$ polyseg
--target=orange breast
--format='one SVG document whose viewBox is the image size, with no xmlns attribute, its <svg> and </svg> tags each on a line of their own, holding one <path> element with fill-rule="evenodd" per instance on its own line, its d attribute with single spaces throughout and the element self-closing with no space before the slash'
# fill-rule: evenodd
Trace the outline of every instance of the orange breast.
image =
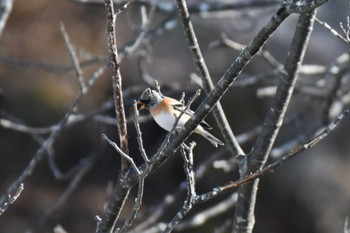
<svg viewBox="0 0 350 233">
<path fill-rule="evenodd" d="M 153 116 L 156 115 L 160 114 L 163 111 L 167 111 L 171 112 L 172 111 L 172 107 L 169 103 L 166 98 L 162 100 L 156 108 L 150 110 L 150 111 Z"/>
</svg>

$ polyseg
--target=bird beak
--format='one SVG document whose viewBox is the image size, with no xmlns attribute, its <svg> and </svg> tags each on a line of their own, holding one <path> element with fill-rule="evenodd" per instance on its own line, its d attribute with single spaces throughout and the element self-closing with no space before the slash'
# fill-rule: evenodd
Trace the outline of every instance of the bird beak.
<svg viewBox="0 0 350 233">
<path fill-rule="evenodd" d="M 146 106 L 146 104 L 142 102 L 138 101 L 136 104 L 138 110 L 141 110 L 145 108 Z"/>
</svg>

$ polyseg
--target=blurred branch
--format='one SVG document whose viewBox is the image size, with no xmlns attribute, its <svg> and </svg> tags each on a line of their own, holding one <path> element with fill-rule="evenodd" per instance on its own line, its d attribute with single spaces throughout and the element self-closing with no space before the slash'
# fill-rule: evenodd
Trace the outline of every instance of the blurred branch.
<svg viewBox="0 0 350 233">
<path fill-rule="evenodd" d="M 200 226 L 208 222 L 209 219 L 214 218 L 221 214 L 226 212 L 229 210 L 231 210 L 236 203 L 238 197 L 237 193 L 233 193 L 227 198 L 219 203 L 214 204 L 213 206 L 201 211 L 192 217 L 188 220 L 186 220 L 179 224 L 176 229 L 180 231 L 183 230 L 187 230 L 196 227 Z"/>
<path fill-rule="evenodd" d="M 80 91 L 84 94 L 86 91 L 86 85 L 83 78 L 83 74 L 81 69 L 79 60 L 78 59 L 72 44 L 71 43 L 69 39 L 69 37 L 65 29 L 65 27 L 63 23 L 61 21 L 60 25 L 61 33 L 63 34 L 64 40 L 70 56 L 72 60 L 73 66 L 76 73 L 77 78 L 80 85 Z"/>
<path fill-rule="evenodd" d="M 81 89 L 76 96 L 68 111 L 66 112 L 64 116 L 58 123 L 53 126 L 44 129 L 44 131 L 50 129 L 50 135 L 44 140 L 40 141 L 40 148 L 38 149 L 30 162 L 19 177 L 9 187 L 4 195 L 0 199 L 0 209 L 9 202 L 11 195 L 19 189 L 21 185 L 23 185 L 24 181 L 31 175 L 33 171 L 39 163 L 43 158 L 46 152 L 48 152 L 54 143 L 57 138 L 68 124 L 69 120 L 77 111 L 83 98 L 87 94 L 88 88 L 84 93 Z M 1 118 L 2 126 L 5 121 L 5 126 L 11 126 L 15 129 L 20 129 L 26 131 L 32 134 L 37 134 L 34 129 L 34 133 L 29 131 L 34 128 L 23 126 L 24 125 L 13 124 L 9 121 L 2 119 Z M 43 129 L 41 129 L 41 134 Z"/>
<path fill-rule="evenodd" d="M 231 192 L 238 187 L 244 187 L 245 184 L 249 184 L 258 178 L 262 176 L 273 172 L 273 170 L 282 165 L 287 161 L 291 159 L 300 154 L 306 150 L 310 149 L 316 145 L 320 142 L 332 132 L 340 123 L 343 120 L 348 116 L 350 112 L 350 108 L 345 110 L 335 119 L 317 134 L 316 132 L 316 136 L 304 144 L 296 147 L 292 149 L 284 156 L 280 159 L 268 165 L 263 168 L 252 173 L 242 178 L 237 181 L 231 182 L 226 185 L 213 188 L 212 191 L 203 194 L 197 195 L 195 202 L 196 203 L 207 201 L 213 198 L 228 192 Z"/>
<path fill-rule="evenodd" d="M 93 167 L 96 163 L 97 159 L 99 158 L 99 154 L 95 151 L 88 158 L 84 158 L 80 160 L 79 168 L 73 179 L 70 182 L 66 189 L 62 194 L 59 199 L 47 212 L 44 216 L 40 216 L 40 220 L 38 221 L 37 225 L 25 233 L 39 232 L 38 231 L 52 220 L 57 212 L 58 212 L 71 196 L 75 190 L 76 190 L 83 179 Z"/>
<path fill-rule="evenodd" d="M 299 66 L 303 59 L 313 25 L 315 12 L 305 13 L 300 15 L 287 59 L 284 67 L 285 71 L 276 91 L 276 94 L 271 107 L 265 119 L 264 125 L 260 134 L 259 134 L 250 154 L 244 158 L 240 167 L 240 175 L 245 176 L 261 169 L 266 162 L 279 130 L 282 125 L 283 119 L 293 91 L 297 77 Z M 242 186 L 238 189 L 239 196 L 235 213 L 232 233 L 245 232 L 252 232 L 253 227 L 255 222 L 254 217 L 255 202 L 258 184 L 258 178 L 251 183 L 244 186 Z"/>
<path fill-rule="evenodd" d="M 323 110 L 323 118 L 322 120 L 324 125 L 327 125 L 329 123 L 330 119 L 334 114 L 333 107 L 333 105 L 339 97 L 339 89 L 340 91 L 342 81 L 345 76 L 346 73 L 349 72 L 349 53 L 345 53 L 341 55 L 335 60 L 335 61 L 329 68 L 325 75 L 326 77 L 330 75 L 332 82 L 333 80 L 332 86 L 327 97 L 325 101 L 326 103 Z"/>
<path fill-rule="evenodd" d="M 237 51 L 240 51 L 246 47 L 246 45 L 241 44 L 232 40 L 228 38 L 226 34 L 222 34 L 221 36 L 221 40 L 219 41 L 215 41 L 210 44 L 209 47 L 212 48 L 216 47 L 222 44 Z M 276 60 L 268 50 L 262 49 L 257 54 L 257 56 L 261 56 L 263 58 L 273 67 L 281 72 L 282 72 L 283 66 L 283 65 Z"/>
<path fill-rule="evenodd" d="M 48 160 L 50 169 L 54 176 L 57 180 L 65 180 L 70 178 L 76 174 L 81 168 L 81 164 L 76 165 L 68 170 L 69 171 L 63 172 L 61 171 L 55 161 L 55 155 L 54 150 L 52 147 L 52 145 L 51 145 L 47 148 Z"/>
<path fill-rule="evenodd" d="M 349 221 L 349 217 L 347 215 L 344 222 L 343 231 L 343 233 L 350 233 Z"/>
<path fill-rule="evenodd" d="M 176 200 L 178 200 L 186 189 L 187 187 L 187 181 L 185 180 L 179 184 L 176 190 L 173 191 L 173 193 L 166 195 L 163 200 L 159 202 L 153 207 L 149 209 L 148 213 L 144 214 L 143 221 L 131 232 L 135 233 L 143 231 L 147 228 L 153 225 L 170 209 L 172 205 L 176 203 Z M 221 150 L 216 153 L 208 157 L 196 168 L 194 172 L 196 176 L 195 177 L 197 182 L 203 179 L 206 174 L 208 174 L 209 169 L 215 160 L 220 159 L 224 154 L 225 150 Z"/>
<path fill-rule="evenodd" d="M 77 95 L 77 96 L 70 109 L 65 115 L 63 119 L 57 124 L 55 128 L 48 137 L 48 138 L 44 140 L 41 144 L 41 146 L 33 157 L 29 164 L 24 170 L 17 180 L 13 182 L 7 190 L 5 194 L 0 198 L 0 207 L 4 206 L 5 203 L 9 202 L 9 196 L 17 190 L 19 189 L 20 185 L 24 183 L 24 182 L 32 173 L 35 167 L 37 166 L 44 156 L 49 147 L 51 146 L 62 131 L 68 120 L 69 116 L 75 112 L 77 108 L 77 107 L 80 103 L 83 96 L 81 92 Z"/>
<path fill-rule="evenodd" d="M 281 4 L 280 0 L 253 1 L 243 0 L 241 1 L 227 2 L 218 0 L 218 1 L 205 2 L 201 1 L 190 4 L 189 9 L 191 13 L 197 13 L 214 12 L 232 10 L 241 10 L 249 8 L 267 7 L 271 7 L 276 6 Z M 176 6 L 173 2 L 169 1 L 170 2 L 164 1 L 159 1 L 155 4 L 153 0 L 133 0 L 136 2 L 143 4 L 147 6 L 156 6 L 157 11 L 166 14 L 174 12 L 176 10 Z M 73 1 L 82 3 L 103 4 L 105 0 L 73 0 Z M 124 5 L 128 0 L 114 0 L 113 2 L 118 6 Z"/>
<path fill-rule="evenodd" d="M 27 60 L 12 58 L 1 55 L 0 56 L 0 62 L 11 65 L 20 66 L 24 67 L 37 68 L 46 71 L 60 74 L 64 74 L 73 70 L 75 68 L 71 65 L 58 65 L 46 63 L 47 62 L 37 61 Z M 97 63 L 106 63 L 108 60 L 106 56 L 97 56 L 92 58 L 85 60 L 87 61 L 80 62 L 80 66 L 83 67 L 89 66 L 89 65 Z"/>
<path fill-rule="evenodd" d="M 134 53 L 136 49 L 140 47 L 142 43 L 144 43 L 146 40 L 145 39 L 148 33 L 152 19 L 155 13 L 155 4 L 152 4 L 152 7 L 147 17 L 146 9 L 145 7 L 141 7 L 141 15 L 142 19 L 140 31 L 138 34 L 138 36 L 130 43 L 124 47 L 123 51 L 125 55 L 132 54 Z M 155 1 L 157 0 L 153 0 Z"/>
<path fill-rule="evenodd" d="M 14 0 L 1 0 L 0 7 L 0 38 L 7 22 L 9 16 L 12 10 L 12 8 Z"/>
</svg>

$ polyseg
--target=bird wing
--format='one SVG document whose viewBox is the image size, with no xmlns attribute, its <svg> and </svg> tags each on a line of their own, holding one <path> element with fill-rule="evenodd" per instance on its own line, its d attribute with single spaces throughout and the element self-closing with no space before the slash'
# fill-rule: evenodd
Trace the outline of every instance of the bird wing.
<svg viewBox="0 0 350 233">
<path fill-rule="evenodd" d="M 182 112 L 185 110 L 185 106 L 179 101 L 175 99 L 171 98 L 168 97 L 166 101 L 171 105 L 172 105 L 174 109 L 179 111 Z M 211 130 L 212 128 L 208 123 L 203 120 L 200 124 L 202 127 L 208 130 Z M 193 115 L 194 111 L 188 109 L 183 113 L 191 117 Z"/>
</svg>

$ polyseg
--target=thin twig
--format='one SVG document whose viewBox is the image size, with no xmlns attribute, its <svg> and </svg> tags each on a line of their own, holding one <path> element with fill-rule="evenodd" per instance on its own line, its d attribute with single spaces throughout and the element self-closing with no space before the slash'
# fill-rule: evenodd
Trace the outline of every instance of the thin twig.
<svg viewBox="0 0 350 233">
<path fill-rule="evenodd" d="M 335 36 L 347 44 L 349 43 L 345 37 L 344 37 L 334 29 L 327 23 L 323 21 L 322 21 L 316 17 L 315 20 L 318 23 L 326 29 L 328 30 Z"/>
<path fill-rule="evenodd" d="M 190 17 L 186 2 L 185 0 L 177 0 L 176 3 L 178 9 L 180 20 L 181 20 L 186 37 L 190 50 L 191 50 L 194 61 L 201 75 L 202 82 L 205 92 L 208 93 L 212 90 L 214 86 L 207 66 L 204 59 L 198 43 L 197 39 Z M 233 156 L 244 155 L 244 153 L 232 131 L 228 121 L 221 105 L 219 101 L 218 101 L 213 109 L 213 114 L 215 119 L 224 138 L 225 143 Z"/>
<path fill-rule="evenodd" d="M 206 209 L 201 211 L 189 219 L 182 222 L 178 225 L 176 229 L 179 231 L 189 230 L 189 229 L 197 227 L 207 223 L 209 222 L 207 221 L 220 215 L 232 209 L 236 203 L 238 197 L 238 193 L 233 193 L 227 198 L 221 201 L 219 202 L 221 203 L 216 203 L 212 206 Z"/>
<path fill-rule="evenodd" d="M 237 181 L 231 182 L 226 185 L 213 188 L 210 192 L 196 196 L 195 204 L 202 202 L 205 202 L 213 198 L 228 192 L 232 191 L 238 187 L 251 182 L 256 179 L 262 176 L 273 172 L 273 170 L 282 165 L 287 161 L 291 159 L 305 151 L 312 148 L 330 134 L 330 132 L 334 130 L 340 123 L 343 120 L 348 116 L 350 112 L 350 108 L 345 110 L 334 120 L 324 129 L 313 138 L 304 144 L 300 146 L 296 147 L 292 149 L 284 156 L 280 159 L 266 166 L 262 169 L 255 172 L 242 178 Z"/>
<path fill-rule="evenodd" d="M 229 2 L 217 0 L 218 1 L 202 2 L 204 1 L 194 2 L 189 6 L 189 11 L 194 14 L 201 14 L 209 12 L 215 12 L 235 10 L 237 11 L 242 10 L 254 8 L 268 8 L 279 5 L 282 2 L 279 0 L 252 1 L 241 1 Z M 166 14 L 173 13 L 176 9 L 176 5 L 171 1 L 160 1 L 155 4 L 156 6 L 156 10 L 162 13 Z M 77 2 L 84 3 L 102 4 L 104 0 L 73 0 Z M 135 1 L 147 6 L 152 5 L 152 1 L 148 0 L 135 0 Z M 126 4 L 127 0 L 122 1 L 118 0 L 114 0 L 116 4 L 121 5 Z"/>
<path fill-rule="evenodd" d="M 139 181 L 137 197 L 136 197 L 132 211 L 129 217 L 124 223 L 124 224 L 121 229 L 117 229 L 117 233 L 127 232 L 127 231 L 131 226 L 134 220 L 136 219 L 137 215 L 142 203 L 144 188 L 144 177 L 142 176 L 140 176 L 140 180 Z"/>
<path fill-rule="evenodd" d="M 47 139 L 42 142 L 41 146 L 37 151 L 28 165 L 24 170 L 17 180 L 13 182 L 7 190 L 5 194 L 0 198 L 0 207 L 1 209 L 4 205 L 4 204 L 8 202 L 9 198 L 9 196 L 23 184 L 26 179 L 31 175 L 34 169 L 42 159 L 44 157 L 45 153 L 61 132 L 66 124 L 70 115 L 74 113 L 77 109 L 77 107 L 80 103 L 83 96 L 82 93 L 79 93 L 73 103 L 70 109 L 65 115 L 63 119 L 56 125 L 55 130 L 51 132 L 50 136 Z M 2 214 L 1 212 L 0 215 Z"/>
<path fill-rule="evenodd" d="M 40 61 L 26 60 L 22 59 L 12 58 L 1 55 L 0 56 L 0 62 L 4 63 L 5 64 L 14 65 L 20 67 L 36 68 L 42 70 L 49 72 L 60 74 L 65 74 L 75 69 L 72 65 L 66 65 L 50 64 L 46 62 Z M 108 57 L 104 56 L 97 56 L 84 61 L 80 62 L 80 66 L 83 67 L 98 63 L 105 63 L 108 61 Z"/>
<path fill-rule="evenodd" d="M 78 81 L 80 85 L 81 92 L 84 94 L 85 94 L 87 90 L 85 82 L 83 77 L 83 73 L 81 69 L 80 64 L 75 51 L 69 39 L 69 37 L 65 29 L 65 27 L 63 23 L 61 21 L 60 26 L 60 28 L 64 38 L 65 42 L 67 48 L 69 53 L 72 60 L 73 66 L 77 76 Z"/>
<path fill-rule="evenodd" d="M 55 161 L 55 155 L 53 147 L 52 146 L 54 145 L 49 145 L 49 147 L 47 149 L 49 166 L 51 171 L 56 179 L 59 180 L 65 180 L 70 178 L 76 174 L 81 168 L 81 165 L 83 164 L 78 164 L 71 168 L 67 171 L 66 172 L 62 172 L 58 167 L 58 166 Z"/>
<path fill-rule="evenodd" d="M 349 55 L 345 53 L 345 57 L 343 56 L 339 56 L 334 63 L 329 68 L 325 75 L 326 77 L 329 76 L 333 81 L 332 86 L 327 97 L 325 101 L 325 105 L 323 111 L 323 118 L 322 120 L 324 125 L 326 125 L 329 123 L 332 113 L 332 107 L 333 103 L 337 100 L 338 96 L 338 93 L 341 87 L 342 80 L 344 79 L 346 72 L 348 72 L 348 65 Z M 345 67 L 341 67 L 345 60 L 346 64 Z"/>
<path fill-rule="evenodd" d="M 125 46 L 123 52 L 124 50 L 125 55 L 134 53 L 136 50 L 136 49 L 140 47 L 143 42 L 144 44 L 146 40 L 145 39 L 147 35 L 150 28 L 151 23 L 156 10 L 156 0 L 151 0 L 154 2 L 150 5 L 152 6 L 148 15 L 147 17 L 146 8 L 142 6 L 141 9 L 141 14 L 142 22 L 140 31 L 137 37 L 132 42 Z"/>
<path fill-rule="evenodd" d="M 58 200 L 47 212 L 44 216 L 41 216 L 39 221 L 37 225 L 30 230 L 25 233 L 30 233 L 39 231 L 44 225 L 49 223 L 49 222 L 59 210 L 67 201 L 68 199 L 78 187 L 81 182 L 83 179 L 88 173 L 96 163 L 95 163 L 98 158 L 99 158 L 98 153 L 95 152 L 87 158 L 85 158 L 81 159 L 79 167 L 80 168 L 74 177 L 70 182 L 69 185 L 62 194 Z"/>
<path fill-rule="evenodd" d="M 18 198 L 22 192 L 24 188 L 24 184 L 22 182 L 18 187 L 17 192 L 16 190 L 14 194 L 8 194 L 8 200 L 4 202 L 2 206 L 0 206 L 0 215 L 1 215 L 6 211 L 8 207 L 14 203 Z"/>
<path fill-rule="evenodd" d="M 180 151 L 184 161 L 184 168 L 186 176 L 187 186 L 187 197 L 182 207 L 175 216 L 168 224 L 166 228 L 163 232 L 164 233 L 170 233 L 177 225 L 186 215 L 191 209 L 193 205 L 193 200 L 194 200 L 196 196 L 195 185 L 195 175 L 193 169 L 193 149 L 195 145 L 195 143 L 190 143 L 189 147 L 182 146 Z"/>
<path fill-rule="evenodd" d="M 263 58 L 274 68 L 280 71 L 281 72 L 283 68 L 283 65 L 276 60 L 269 51 L 268 51 L 264 49 L 262 50 L 260 50 L 257 54 L 257 56 L 261 56 Z M 221 34 L 221 41 L 224 45 L 237 51 L 243 50 L 245 46 L 246 48 L 246 45 L 241 44 L 232 40 L 228 38 L 226 34 Z"/>
<path fill-rule="evenodd" d="M 340 26 L 346 38 L 347 44 L 349 44 L 350 42 L 350 16 L 347 16 L 347 22 L 345 27 L 342 22 L 340 22 Z"/>
<path fill-rule="evenodd" d="M 198 89 L 194 95 L 190 99 L 184 107 L 180 109 L 177 109 L 181 112 L 178 117 L 174 116 L 176 118 L 174 124 L 172 128 L 166 136 L 165 140 L 163 142 L 158 151 L 160 151 L 164 149 L 164 148 L 168 143 L 171 137 L 174 133 L 177 128 L 179 121 L 185 112 L 190 109 L 190 108 L 192 104 L 195 100 L 200 94 L 200 89 Z M 160 86 L 159 89 L 160 91 Z M 158 84 L 157 82 L 156 84 Z"/>
<path fill-rule="evenodd" d="M 115 149 L 121 156 L 122 157 L 131 164 L 132 167 L 138 175 L 139 177 L 141 174 L 141 173 L 131 157 L 122 151 L 122 150 L 116 143 L 112 141 L 104 134 L 102 134 L 102 138 L 107 141 L 110 145 L 114 147 Z"/>
<path fill-rule="evenodd" d="M 137 139 L 140 153 L 144 160 L 147 165 L 149 163 L 149 159 L 146 153 L 143 145 L 142 134 L 139 123 L 138 119 L 139 115 L 139 112 L 137 108 L 137 103 L 135 100 L 133 105 L 134 115 L 134 123 L 137 134 Z"/>
<path fill-rule="evenodd" d="M 10 124 L 12 123 L 1 118 L 1 122 L 4 123 L 5 121 L 5 126 L 9 126 L 17 129 L 25 131 L 34 135 L 37 133 L 36 130 L 40 131 L 40 133 L 45 133 L 49 132 L 50 134 L 46 139 L 41 141 L 40 148 L 36 152 L 32 159 L 28 165 L 23 171 L 16 181 L 13 182 L 8 188 L 6 192 L 0 199 L 0 208 L 1 210 L 5 203 L 8 203 L 9 199 L 13 193 L 21 187 L 26 179 L 31 175 L 33 171 L 39 163 L 43 158 L 46 152 L 50 149 L 57 138 L 69 123 L 71 118 L 78 110 L 78 108 L 84 96 L 87 94 L 88 88 L 83 93 L 82 87 L 79 92 L 76 96 L 68 111 L 67 111 L 62 119 L 56 124 L 52 126 L 47 128 L 35 129 L 34 128 L 16 124 Z M 67 47 L 70 43 L 66 43 Z M 30 130 L 34 130 L 31 133 Z"/>
<path fill-rule="evenodd" d="M 173 193 L 166 195 L 163 200 L 157 203 L 155 207 L 150 208 L 149 213 L 144 214 L 144 221 L 138 225 L 135 229 L 133 229 L 132 233 L 143 232 L 146 228 L 156 224 L 156 223 L 169 209 L 183 193 L 187 187 L 187 181 L 185 180 L 179 184 L 177 188 Z M 224 156 L 225 150 L 223 149 L 206 158 L 195 170 L 195 175 L 196 181 L 203 179 L 205 174 L 209 173 L 209 169 L 215 160 L 222 158 Z"/>
</svg>

